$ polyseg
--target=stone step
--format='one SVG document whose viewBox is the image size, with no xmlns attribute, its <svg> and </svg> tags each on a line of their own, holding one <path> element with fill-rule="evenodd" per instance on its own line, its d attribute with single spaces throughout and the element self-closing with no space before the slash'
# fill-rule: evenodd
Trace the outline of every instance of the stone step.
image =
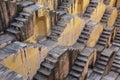
<svg viewBox="0 0 120 80">
<path fill-rule="evenodd" d="M 24 18 L 19 17 L 16 17 L 15 20 L 19 22 L 23 22 L 25 23 L 29 20 Z"/>
<path fill-rule="evenodd" d="M 103 17 L 105 17 L 109 18 L 110 15 L 108 15 L 110 14 L 105 12 L 103 15 Z"/>
<path fill-rule="evenodd" d="M 100 36 L 99 41 L 105 42 L 105 44 L 108 40 L 108 39 L 101 37 Z"/>
<path fill-rule="evenodd" d="M 41 67 L 38 71 L 38 73 L 45 75 L 46 76 L 48 76 L 52 73 L 46 69 L 42 68 Z"/>
<path fill-rule="evenodd" d="M 77 72 L 72 70 L 73 71 L 70 71 L 69 75 L 73 76 L 74 77 L 79 78 L 81 74 Z"/>
<path fill-rule="evenodd" d="M 86 35 L 81 34 L 79 37 L 81 39 L 88 40 L 89 37 Z"/>
<path fill-rule="evenodd" d="M 88 9 L 87 7 L 86 11 L 93 12 L 95 8 L 89 7 L 88 5 Z"/>
<path fill-rule="evenodd" d="M 112 45 L 119 47 L 120 47 L 120 44 L 119 43 L 113 42 Z"/>
<path fill-rule="evenodd" d="M 109 38 L 109 35 L 102 34 L 100 37 L 107 39 Z"/>
<path fill-rule="evenodd" d="M 111 34 L 111 31 L 105 31 L 105 29 L 102 33 L 102 34 L 109 35 Z"/>
<path fill-rule="evenodd" d="M 115 63 L 120 65 L 120 61 L 115 59 L 114 62 Z"/>
<path fill-rule="evenodd" d="M 84 15 L 83 13 L 83 17 L 88 17 L 89 19 L 91 15 L 87 13 L 85 13 Z"/>
<path fill-rule="evenodd" d="M 33 78 L 33 80 L 47 80 L 49 79 L 45 76 L 41 74 L 36 74 Z"/>
<path fill-rule="evenodd" d="M 120 33 L 118 31 L 116 35 L 118 37 L 120 37 Z"/>
<path fill-rule="evenodd" d="M 59 36 L 50 35 L 48 38 L 54 41 L 58 41 Z"/>
<path fill-rule="evenodd" d="M 26 16 L 31 16 L 31 14 L 23 12 L 20 12 L 19 15 Z"/>
<path fill-rule="evenodd" d="M 91 3 L 87 6 L 91 7 L 96 8 L 96 7 L 98 4 L 93 3 L 95 4 Z"/>
<path fill-rule="evenodd" d="M 72 76 L 68 75 L 66 79 L 64 80 L 77 80 L 79 79 Z"/>
<path fill-rule="evenodd" d="M 85 25 L 84 30 L 82 30 L 90 33 L 91 27 L 88 27 L 88 25 Z"/>
<path fill-rule="evenodd" d="M 116 24 L 113 25 L 116 27 L 120 27 L 120 25 Z"/>
<path fill-rule="evenodd" d="M 120 56 L 116 55 L 115 59 L 118 60 L 120 60 Z"/>
<path fill-rule="evenodd" d="M 90 35 L 90 32 L 86 30 L 83 30 L 81 33 L 81 35 L 84 34 L 87 36 Z"/>
<path fill-rule="evenodd" d="M 102 75 L 104 72 L 104 71 L 100 69 L 95 67 L 93 70 L 95 72 Z"/>
<path fill-rule="evenodd" d="M 36 4 L 34 2 L 28 1 L 23 1 L 16 3 L 22 7 L 26 7 Z"/>
<path fill-rule="evenodd" d="M 58 9 L 68 9 L 69 7 L 70 6 L 62 5 L 58 7 L 60 8 Z"/>
<path fill-rule="evenodd" d="M 78 56 L 77 59 L 84 62 L 87 62 L 89 60 L 87 58 L 82 56 Z"/>
<path fill-rule="evenodd" d="M 72 70 L 78 72 L 78 73 L 82 73 L 83 69 L 84 68 L 74 65 L 72 66 Z"/>
<path fill-rule="evenodd" d="M 81 43 L 86 44 L 87 42 L 87 40 L 81 39 L 79 37 L 78 42 Z"/>
<path fill-rule="evenodd" d="M 119 69 L 120 68 L 120 64 L 113 63 L 112 66 L 113 67 L 115 67 Z"/>
<path fill-rule="evenodd" d="M 89 56 L 88 52 L 89 54 L 90 52 L 86 50 L 85 49 L 86 52 L 83 51 L 82 53 L 81 51 L 79 55 L 82 57 L 88 58 Z"/>
<path fill-rule="evenodd" d="M 58 59 L 60 56 L 59 52 L 60 53 L 62 53 L 57 50 L 56 51 L 51 51 L 50 50 L 49 55 L 56 59 Z"/>
<path fill-rule="evenodd" d="M 119 43 L 120 45 L 120 40 L 116 40 L 115 38 L 114 42 L 117 43 Z"/>
<path fill-rule="evenodd" d="M 60 32 L 63 32 L 64 30 L 64 28 L 62 27 L 56 26 L 51 28 L 53 29 L 51 30 L 56 30 Z"/>
<path fill-rule="evenodd" d="M 11 27 L 20 28 L 24 27 L 23 26 L 23 24 L 15 22 L 12 22 L 11 25 Z"/>
<path fill-rule="evenodd" d="M 99 22 L 103 23 L 107 23 L 107 20 L 103 19 Z"/>
<path fill-rule="evenodd" d="M 48 63 L 56 64 L 57 60 L 49 56 L 48 55 L 45 59 L 45 62 Z"/>
<path fill-rule="evenodd" d="M 54 65 L 53 65 L 49 63 L 43 62 L 42 61 L 41 66 L 50 70 L 54 68 Z"/>
<path fill-rule="evenodd" d="M 116 35 L 115 40 L 120 40 L 120 37 L 118 35 L 117 37 Z"/>
<path fill-rule="evenodd" d="M 108 16 L 104 16 L 103 15 L 102 20 L 108 20 L 109 17 Z"/>
<path fill-rule="evenodd" d="M 109 59 L 109 58 L 102 56 L 100 56 L 99 60 L 106 61 L 110 60 Z"/>
<path fill-rule="evenodd" d="M 112 12 L 105 11 L 104 16 L 108 16 L 109 17 L 111 13 Z"/>
<path fill-rule="evenodd" d="M 14 34 L 19 34 L 21 32 L 12 28 L 8 28 L 7 31 L 8 32 Z"/>
<path fill-rule="evenodd" d="M 106 42 L 100 41 L 99 41 L 96 43 L 104 46 L 106 45 Z"/>
<path fill-rule="evenodd" d="M 109 54 L 101 53 L 101 56 L 109 59 L 110 55 Z M 107 52 L 106 51 L 106 53 L 107 53 Z"/>
<path fill-rule="evenodd" d="M 107 62 L 98 60 L 97 63 L 101 65 L 106 66 L 107 64 Z"/>
<path fill-rule="evenodd" d="M 105 66 L 98 64 L 97 63 L 95 67 L 100 69 L 104 71 L 105 70 Z"/>
<path fill-rule="evenodd" d="M 76 65 L 80 66 L 84 68 L 86 64 L 85 62 L 82 62 L 78 60 L 76 60 L 75 62 L 75 66 Z"/>
<path fill-rule="evenodd" d="M 66 27 L 67 23 L 63 22 L 64 23 L 60 22 L 62 23 L 57 22 L 57 26 Z"/>
</svg>

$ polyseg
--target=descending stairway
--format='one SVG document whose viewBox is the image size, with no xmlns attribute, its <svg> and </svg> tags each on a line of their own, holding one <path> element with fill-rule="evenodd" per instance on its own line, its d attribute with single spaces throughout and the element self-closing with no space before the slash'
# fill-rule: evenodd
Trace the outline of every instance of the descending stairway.
<svg viewBox="0 0 120 80">
<path fill-rule="evenodd" d="M 8 27 L 7 32 L 16 36 L 18 40 L 23 41 L 30 37 L 32 34 L 33 36 L 33 32 L 30 31 L 34 29 L 31 28 L 33 27 L 31 23 L 29 23 L 33 21 L 31 21 L 32 19 L 32 15 L 28 13 L 26 13 L 21 10 L 19 13 L 10 24 L 9 29 Z M 34 6 L 36 4 L 34 2 L 26 1 L 21 1 L 23 2 L 18 2 L 17 5 L 22 9 L 30 6 Z"/>
<path fill-rule="evenodd" d="M 80 36 L 79 37 L 78 41 L 77 42 L 82 44 L 86 44 L 90 36 L 90 34 L 93 28 L 93 24 L 90 22 L 91 23 L 87 23 L 84 28 L 83 31 L 82 31 Z"/>
<path fill-rule="evenodd" d="M 98 44 L 104 46 L 106 46 L 106 48 L 109 44 L 111 40 L 109 40 L 113 31 L 113 27 L 105 27 L 103 30 L 103 31 L 97 43 Z"/>
<path fill-rule="evenodd" d="M 115 23 L 114 26 L 119 29 L 120 27 L 120 10 L 118 10 L 118 15 Z"/>
<path fill-rule="evenodd" d="M 115 71 L 116 72 L 120 73 L 120 49 L 117 53 L 113 62 L 111 70 Z"/>
<path fill-rule="evenodd" d="M 58 9 L 62 11 L 66 11 L 67 12 L 69 8 L 70 7 L 72 2 L 74 1 L 72 0 L 64 0 L 60 3 L 62 3 L 59 7 L 58 5 Z"/>
<path fill-rule="evenodd" d="M 93 12 L 97 6 L 98 4 L 99 3 L 93 0 L 91 0 L 84 14 L 83 13 L 83 17 L 88 18 L 90 18 Z"/>
<path fill-rule="evenodd" d="M 59 5 L 57 10 L 54 11 L 56 12 L 54 12 L 56 16 L 55 23 L 55 24 L 51 29 L 51 35 L 47 37 L 50 39 L 54 41 L 58 41 L 58 39 L 62 33 L 69 22 L 72 17 L 73 19 L 73 16 L 71 15 L 66 14 L 68 13 L 68 9 L 73 1 L 74 0 L 63 0 L 61 3 L 61 5 Z"/>
<path fill-rule="evenodd" d="M 101 54 L 100 58 L 99 59 L 96 63 L 95 68 L 94 67 L 93 72 L 97 73 L 101 75 L 103 74 L 106 66 L 109 60 L 110 56 L 106 56 L 105 54 Z"/>
<path fill-rule="evenodd" d="M 52 75 L 54 72 L 54 70 L 57 64 L 59 59 L 60 59 L 60 56 L 66 52 L 66 49 L 62 47 L 58 46 L 57 47 L 53 49 L 50 51 L 49 51 L 48 55 L 45 59 L 41 64 L 39 69 L 38 70 L 36 74 L 33 78 L 33 80 L 53 80 L 54 78 L 54 76 Z"/>
<path fill-rule="evenodd" d="M 47 37 L 50 39 L 54 41 L 57 41 L 60 36 L 66 27 L 70 20 L 71 19 L 74 17 L 71 15 L 66 15 L 62 16 L 59 20 L 58 22 L 57 20 L 57 24 L 51 28 L 51 35 Z"/>
<path fill-rule="evenodd" d="M 120 47 L 120 30 L 118 30 L 115 38 L 112 44 L 114 46 Z"/>
<path fill-rule="evenodd" d="M 113 63 L 112 66 L 111 70 L 115 71 L 120 73 L 120 50 L 119 50 L 116 55 Z M 120 47 L 120 30 L 118 30 L 114 41 L 113 40 L 112 46 Z"/>
<path fill-rule="evenodd" d="M 94 69 L 93 67 L 93 72 L 92 73 L 88 79 L 89 80 L 101 80 L 102 76 L 106 75 L 110 69 L 112 65 L 113 60 L 115 55 L 115 52 L 119 49 L 115 47 L 112 47 L 108 48 L 104 49 L 104 50 L 101 54 L 99 58 L 96 62 Z"/>
<path fill-rule="evenodd" d="M 90 48 L 86 48 L 81 52 L 79 53 L 70 71 L 66 79 L 67 80 L 81 80 L 85 79 L 86 76 L 83 77 L 83 75 L 87 74 L 85 72 L 85 71 L 88 66 L 89 62 L 89 58 L 94 51 L 94 50 Z"/>
<path fill-rule="evenodd" d="M 108 10 L 106 9 L 105 13 L 104 13 L 102 18 L 100 22 L 106 24 L 111 14 L 112 10 Z"/>
</svg>

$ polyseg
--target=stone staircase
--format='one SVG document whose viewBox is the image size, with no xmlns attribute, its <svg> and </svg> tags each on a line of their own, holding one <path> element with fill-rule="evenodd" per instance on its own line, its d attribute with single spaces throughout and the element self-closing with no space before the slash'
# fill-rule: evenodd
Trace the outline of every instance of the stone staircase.
<svg viewBox="0 0 120 80">
<path fill-rule="evenodd" d="M 73 1 L 74 0 L 64 0 L 60 3 L 62 3 L 62 5 L 58 6 L 58 9 L 62 11 L 66 11 L 67 12 Z"/>
<path fill-rule="evenodd" d="M 94 69 L 93 67 L 93 72 L 92 73 L 88 78 L 88 80 L 101 80 L 101 79 L 104 75 L 108 74 L 108 73 L 110 70 L 115 56 L 116 52 L 116 51 L 119 49 L 115 47 L 112 47 L 108 48 L 104 49 L 104 50 L 100 55 L 100 56 L 96 62 Z"/>
<path fill-rule="evenodd" d="M 52 75 L 54 72 L 54 70 L 57 65 L 59 59 L 61 55 L 65 53 L 66 49 L 65 49 L 62 47 L 56 46 L 58 47 L 56 47 L 50 51 L 49 52 L 47 56 L 43 62 L 41 63 L 40 67 L 37 72 L 35 76 L 34 75 L 33 80 L 53 80 L 54 78 L 54 76 Z"/>
<path fill-rule="evenodd" d="M 67 80 L 81 80 L 85 79 L 85 76 L 83 77 L 82 75 L 84 74 L 85 75 L 85 71 L 87 66 L 88 68 L 89 58 L 94 51 L 94 50 L 89 48 L 85 48 L 82 52 L 79 53 L 70 71 L 66 79 Z"/>
<path fill-rule="evenodd" d="M 34 6 L 35 7 L 34 5 L 36 4 L 34 2 L 26 1 L 21 1 L 23 2 L 18 2 L 17 4 L 20 8 L 21 10 L 18 14 L 10 24 L 9 29 L 8 27 L 7 32 L 16 36 L 18 40 L 23 41 L 27 39 L 34 34 L 32 33 L 34 32 L 30 31 L 34 29 L 31 27 L 33 27 L 31 23 L 32 21 L 31 22 L 32 18 L 32 15 L 28 13 L 24 12 L 23 13 L 23 9 L 30 6 Z"/>
<path fill-rule="evenodd" d="M 108 46 L 109 45 L 109 41 L 112 41 L 110 40 L 109 40 L 111 36 L 113 29 L 113 27 L 107 27 L 105 28 L 104 28 L 102 33 L 97 43 L 98 44 L 104 46 Z"/>
<path fill-rule="evenodd" d="M 92 2 L 91 0 L 84 14 L 83 13 L 83 17 L 88 18 L 90 18 L 93 12 L 96 8 L 98 4 L 97 2 L 92 0 Z"/>
<path fill-rule="evenodd" d="M 57 41 L 58 39 L 59 38 L 66 27 L 70 20 L 71 19 L 74 17 L 71 15 L 66 15 L 62 16 L 59 20 L 58 22 L 57 20 L 57 24 L 51 28 L 51 35 L 47 37 L 50 39 L 54 41 Z"/>
<path fill-rule="evenodd" d="M 112 11 L 106 9 L 106 11 L 104 13 L 102 18 L 100 22 L 106 24 L 107 24 L 107 22 L 110 16 Z"/>
<path fill-rule="evenodd" d="M 113 62 L 111 70 L 116 72 L 120 73 L 120 49 L 117 53 Z"/>
<path fill-rule="evenodd" d="M 113 46 L 120 47 L 120 29 L 119 32 L 118 30 L 115 38 L 112 44 Z"/>
<path fill-rule="evenodd" d="M 83 29 L 83 31 L 82 31 L 80 36 L 79 37 L 78 41 L 77 42 L 82 44 L 86 44 L 89 38 L 91 32 L 93 28 L 92 24 L 90 23 L 88 23 L 88 25 L 87 23 Z"/>
<path fill-rule="evenodd" d="M 118 10 L 118 15 L 115 23 L 114 26 L 119 29 L 120 27 L 120 10 Z"/>
</svg>

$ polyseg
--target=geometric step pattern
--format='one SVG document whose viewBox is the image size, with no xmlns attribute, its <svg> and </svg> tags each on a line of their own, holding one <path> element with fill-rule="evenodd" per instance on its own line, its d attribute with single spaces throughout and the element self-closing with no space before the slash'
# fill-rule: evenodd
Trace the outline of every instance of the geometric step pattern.
<svg viewBox="0 0 120 80">
<path fill-rule="evenodd" d="M 79 52 L 79 53 L 71 69 L 70 70 L 70 71 L 66 79 L 67 80 L 79 80 L 80 78 L 81 76 L 82 78 L 83 71 L 84 71 L 87 64 L 89 60 L 88 61 L 89 56 L 93 53 L 94 50 L 90 48 L 86 47 L 83 51 Z"/>
<path fill-rule="evenodd" d="M 104 49 L 104 50 L 101 54 L 99 58 L 96 63 L 95 68 L 94 66 L 93 72 L 98 73 L 96 74 L 104 75 L 104 73 L 106 70 L 106 68 L 109 64 L 110 63 L 111 65 L 110 60 L 113 56 L 112 56 L 117 49 L 118 48 L 111 47 L 109 48 Z"/>
<path fill-rule="evenodd" d="M 63 0 L 62 2 L 61 0 L 61 5 L 59 6 L 58 7 L 59 10 L 62 11 L 63 11 L 67 12 L 73 1 L 71 0 Z"/>
<path fill-rule="evenodd" d="M 96 8 L 98 4 L 99 3 L 93 0 L 91 0 L 84 14 L 83 13 L 83 17 L 87 18 L 91 18 L 92 13 L 93 13 Z"/>
<path fill-rule="evenodd" d="M 93 72 L 92 73 L 89 77 L 88 79 L 90 80 L 101 80 L 101 78 L 105 75 L 107 74 L 105 73 L 109 73 L 108 72 L 111 68 L 112 64 L 116 51 L 118 51 L 118 48 L 117 48 L 113 46 L 112 47 L 104 49 L 102 53 L 100 55 L 96 62 L 94 69 L 93 67 Z M 97 79 L 97 78 L 98 78 L 99 79 Z"/>
<path fill-rule="evenodd" d="M 115 71 L 116 72 L 120 73 L 120 49 L 117 53 L 113 62 L 111 70 Z"/>
<path fill-rule="evenodd" d="M 120 9 L 118 9 L 118 15 L 115 23 L 114 25 L 118 30 L 120 27 Z"/>
<path fill-rule="evenodd" d="M 49 80 L 50 78 L 50 80 L 54 79 L 52 73 L 53 75 L 53 70 L 54 70 L 56 66 L 58 61 L 59 61 L 60 56 L 65 53 L 67 49 L 63 48 L 65 47 L 58 46 L 54 48 L 55 49 L 50 50 L 47 56 L 41 64 L 40 67 L 37 72 L 33 78 L 33 80 Z"/>
<path fill-rule="evenodd" d="M 103 30 L 102 34 L 101 34 L 99 39 L 97 43 L 98 44 L 104 46 L 108 46 L 109 44 L 108 45 L 109 42 L 107 41 L 111 41 L 109 39 L 111 36 L 111 32 L 112 34 L 113 28 L 111 27 L 105 27 Z"/>
<path fill-rule="evenodd" d="M 10 24 L 9 29 L 8 27 L 7 32 L 16 36 L 18 40 L 23 41 L 27 39 L 34 34 L 33 33 L 32 30 L 33 32 L 33 27 L 31 23 L 32 21 L 32 15 L 28 13 L 26 13 L 22 11 L 21 10 L 17 16 L 15 16 L 15 17 Z M 34 2 L 26 1 L 21 1 L 23 2 L 18 2 L 18 4 L 17 5 L 21 7 L 19 8 L 23 8 L 22 9 L 30 6 L 34 6 L 35 3 Z"/>
<path fill-rule="evenodd" d="M 106 24 L 107 24 L 107 22 L 112 12 L 112 10 L 106 9 L 100 22 Z"/>
<path fill-rule="evenodd" d="M 57 19 L 54 20 L 56 21 L 55 24 L 51 29 L 51 35 L 47 37 L 49 38 L 47 39 L 50 39 L 57 42 L 58 40 L 58 39 L 66 27 L 69 22 L 72 17 L 73 19 L 72 15 L 67 15 L 67 12 L 72 2 L 71 0 L 63 0 L 62 2 L 61 0 L 61 5 L 59 5 L 57 10 L 55 10 L 55 14 Z"/>
<path fill-rule="evenodd" d="M 113 46 L 120 47 L 120 30 L 118 30 L 114 40 L 112 44 Z"/>
<path fill-rule="evenodd" d="M 88 22 L 84 27 L 77 41 L 77 42 L 82 44 L 86 44 L 89 38 L 94 26 L 94 23 L 92 22 Z"/>
<path fill-rule="evenodd" d="M 67 25 L 67 23 L 68 25 L 71 18 L 72 20 L 73 16 L 71 15 L 63 15 L 57 22 L 57 24 L 51 28 L 51 35 L 47 37 L 50 39 L 54 41 L 57 41 L 59 37 L 60 37 Z"/>
</svg>

